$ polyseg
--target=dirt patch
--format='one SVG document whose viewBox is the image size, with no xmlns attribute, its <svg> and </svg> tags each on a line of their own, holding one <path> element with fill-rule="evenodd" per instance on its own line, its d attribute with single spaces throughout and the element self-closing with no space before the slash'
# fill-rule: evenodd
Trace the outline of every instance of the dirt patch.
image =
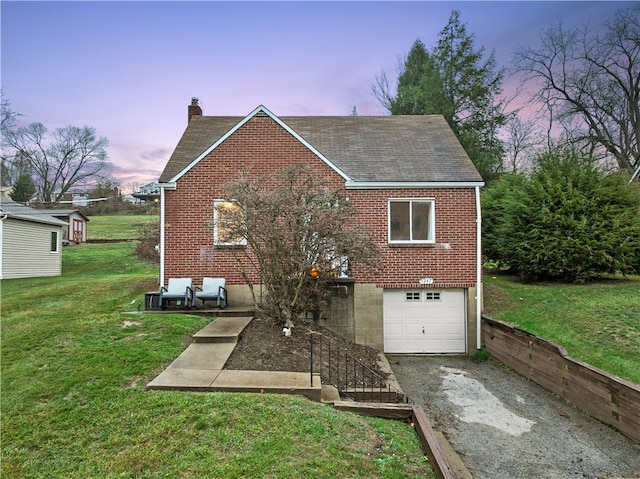
<svg viewBox="0 0 640 479">
<path fill-rule="evenodd" d="M 142 376 L 136 375 L 137 376 L 133 376 L 127 384 L 121 385 L 120 389 L 128 389 L 135 388 L 138 384 L 138 383 L 142 378 Z"/>
<path fill-rule="evenodd" d="M 121 323 L 121 328 L 128 328 L 130 327 L 142 325 L 142 322 L 140 321 L 128 321 L 126 320 Z"/>
<path fill-rule="evenodd" d="M 313 335 L 316 346 L 314 357 L 314 370 L 317 371 L 321 363 L 324 368 L 337 368 L 336 353 L 340 352 L 343 358 L 345 352 L 349 354 L 350 360 L 354 359 L 383 378 L 387 377 L 378 364 L 378 354 L 381 352 L 374 348 L 356 344 L 317 324 L 312 321 L 304 321 L 296 325 L 293 329 L 290 337 L 285 336 L 282 326 L 275 321 L 268 318 L 254 318 L 240 335 L 237 345 L 225 365 L 225 369 L 240 370 L 310 372 L 310 337 Z M 317 346 L 321 341 L 326 345 L 330 340 L 333 354 L 318 354 Z"/>
</svg>

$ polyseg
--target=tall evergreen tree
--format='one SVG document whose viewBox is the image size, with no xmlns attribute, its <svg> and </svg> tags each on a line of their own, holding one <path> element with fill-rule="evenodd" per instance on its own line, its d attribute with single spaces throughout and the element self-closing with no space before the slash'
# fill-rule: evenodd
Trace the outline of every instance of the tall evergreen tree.
<svg viewBox="0 0 640 479">
<path fill-rule="evenodd" d="M 10 194 L 10 198 L 14 201 L 21 203 L 26 203 L 34 196 L 36 192 L 36 188 L 33 181 L 32 176 L 23 172 L 18 178 L 14 185 Z"/>
<path fill-rule="evenodd" d="M 443 97 L 443 88 L 439 72 L 434 60 L 427 50 L 423 42 L 417 39 L 414 43 L 407 57 L 402 71 L 398 79 L 397 95 L 390 99 L 390 111 L 392 115 L 417 115 L 438 114 L 442 113 L 441 105 Z"/>
<path fill-rule="evenodd" d="M 498 128 L 506 123 L 506 118 L 502 112 L 502 104 L 498 99 L 504 74 L 503 70 L 496 71 L 496 62 L 493 53 L 484 61 L 484 46 L 476 50 L 473 36 L 467 32 L 466 25 L 461 22 L 459 11 L 453 10 L 449 22 L 439 34 L 439 42 L 432 52 L 440 72 L 445 102 L 441 111 L 460 140 L 463 146 L 486 181 L 494 180 L 502 169 L 502 158 L 504 149 L 497 136 Z"/>
<path fill-rule="evenodd" d="M 378 100 L 393 114 L 442 114 L 446 119 L 486 182 L 495 179 L 502 170 L 502 158 L 504 149 L 497 135 L 499 127 L 505 124 L 506 119 L 502 111 L 503 105 L 498 99 L 504 74 L 502 69 L 496 71 L 496 62 L 493 53 L 484 61 L 484 48 L 476 49 L 473 36 L 468 33 L 460 18 L 460 12 L 453 10 L 448 23 L 440 33 L 438 43 L 430 53 L 419 39 L 414 43 L 401 68 L 395 95 L 391 94 L 386 76 L 379 77 L 373 89 Z"/>
</svg>

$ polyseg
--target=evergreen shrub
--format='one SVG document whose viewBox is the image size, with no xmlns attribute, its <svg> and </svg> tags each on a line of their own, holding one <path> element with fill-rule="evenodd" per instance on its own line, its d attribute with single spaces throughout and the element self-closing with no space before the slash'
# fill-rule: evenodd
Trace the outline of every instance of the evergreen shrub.
<svg viewBox="0 0 640 479">
<path fill-rule="evenodd" d="M 612 173 L 600 167 L 591 159 L 571 149 L 556 149 L 538 156 L 530 176 L 514 174 L 505 175 L 483 194 L 483 245 L 486 258 L 507 266 L 524 280 L 535 281 L 543 280 L 577 282 L 587 281 L 608 273 L 637 273 L 640 265 L 640 190 L 634 185 L 628 185 L 628 178 L 621 172 Z"/>
</svg>

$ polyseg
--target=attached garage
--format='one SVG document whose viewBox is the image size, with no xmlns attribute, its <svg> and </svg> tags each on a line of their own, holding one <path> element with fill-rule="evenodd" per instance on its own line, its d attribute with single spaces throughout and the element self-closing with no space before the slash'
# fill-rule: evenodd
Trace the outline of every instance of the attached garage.
<svg viewBox="0 0 640 479">
<path fill-rule="evenodd" d="M 464 289 L 418 289 L 414 290 L 396 289 L 386 289 L 383 294 L 384 346 L 384 353 L 466 353 L 466 295 Z"/>
</svg>

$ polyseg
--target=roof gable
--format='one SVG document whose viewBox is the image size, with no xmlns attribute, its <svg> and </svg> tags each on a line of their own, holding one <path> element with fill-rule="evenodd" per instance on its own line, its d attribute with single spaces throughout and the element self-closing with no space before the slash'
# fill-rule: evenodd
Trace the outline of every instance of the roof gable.
<svg viewBox="0 0 640 479">
<path fill-rule="evenodd" d="M 178 180 L 186 173 L 252 118 L 259 115 L 265 115 L 271 118 L 324 162 L 347 181 L 351 179 L 319 152 L 310 144 L 284 122 L 276 116 L 265 107 L 260 105 L 248 115 L 240 120 L 200 153 L 189 163 L 185 167 L 178 171 L 175 175 L 168 177 L 172 173 L 167 173 L 166 167 L 160 178 L 160 182 L 174 182 Z M 234 121 L 234 117 L 226 117 L 228 122 L 222 122 L 214 128 L 206 128 L 202 120 L 211 117 L 193 116 L 190 122 L 189 126 L 194 120 L 200 124 L 191 133 L 179 156 L 185 155 L 183 150 L 188 150 L 192 143 L 195 144 L 200 143 L 200 147 L 206 144 L 203 134 L 209 137 L 209 142 L 212 137 L 216 136 L 222 132 L 224 128 Z M 183 157 L 181 161 L 174 162 L 178 168 L 187 158 Z M 172 160 L 178 149 L 178 147 L 170 159 L 167 167 L 172 163 Z M 188 127 L 183 136 L 183 140 L 190 128 Z M 181 138 L 179 145 L 183 142 Z"/>
<path fill-rule="evenodd" d="M 277 117 L 262 105 L 245 117 L 222 117 L 194 116 L 188 126 L 160 177 L 160 182 L 174 182 L 255 115 L 268 115 L 345 179 L 345 183 L 350 187 L 411 186 L 417 184 L 466 184 L 481 185 L 483 180 L 446 121 L 442 115 L 389 116 L 367 117 L 361 116 Z"/>
</svg>

